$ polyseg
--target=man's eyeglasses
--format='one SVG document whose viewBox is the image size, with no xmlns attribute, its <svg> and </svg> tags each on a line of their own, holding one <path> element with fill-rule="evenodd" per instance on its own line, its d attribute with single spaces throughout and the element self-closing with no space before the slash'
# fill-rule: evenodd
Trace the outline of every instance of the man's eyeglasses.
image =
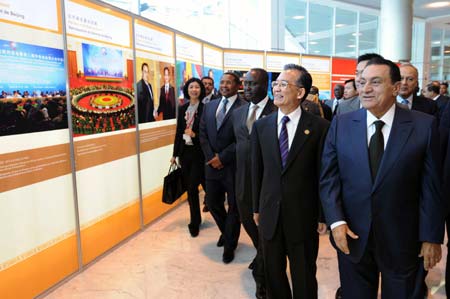
<svg viewBox="0 0 450 299">
<path fill-rule="evenodd" d="M 274 88 L 278 86 L 283 89 L 287 88 L 288 85 L 290 85 L 294 86 L 298 88 L 304 88 L 301 86 L 297 86 L 299 85 L 292 84 L 284 80 L 281 80 L 277 81 L 272 81 L 271 83 L 271 87 Z"/>
</svg>

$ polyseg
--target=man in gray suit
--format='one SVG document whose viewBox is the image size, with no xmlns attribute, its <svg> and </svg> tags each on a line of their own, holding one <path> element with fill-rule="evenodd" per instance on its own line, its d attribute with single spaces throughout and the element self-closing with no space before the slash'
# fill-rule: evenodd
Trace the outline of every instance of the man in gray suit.
<svg viewBox="0 0 450 299">
<path fill-rule="evenodd" d="M 361 78 L 361 75 L 369 60 L 373 58 L 378 57 L 382 58 L 382 56 L 378 54 L 374 53 L 368 53 L 362 55 L 358 57 L 357 64 L 355 81 L 357 90 L 359 91 L 360 90 L 360 86 L 359 82 Z M 343 101 L 339 106 L 336 114 L 340 114 L 349 112 L 357 110 L 361 108 L 359 97 L 355 97 L 355 98 Z"/>
<path fill-rule="evenodd" d="M 268 74 L 264 69 L 254 68 L 249 71 L 245 76 L 244 81 L 244 94 L 245 98 L 248 102 L 234 111 L 233 116 L 233 126 L 236 142 L 236 159 L 237 163 L 236 174 L 236 200 L 242 224 L 247 233 L 250 237 L 257 253 L 255 258 L 249 267 L 252 271 L 256 284 L 256 298 L 266 298 L 265 294 L 264 271 L 264 264 L 258 230 L 257 226 L 253 218 L 253 209 L 251 183 L 251 153 L 250 134 L 255 120 L 262 118 L 276 110 L 276 107 L 267 95 L 268 87 Z"/>
</svg>

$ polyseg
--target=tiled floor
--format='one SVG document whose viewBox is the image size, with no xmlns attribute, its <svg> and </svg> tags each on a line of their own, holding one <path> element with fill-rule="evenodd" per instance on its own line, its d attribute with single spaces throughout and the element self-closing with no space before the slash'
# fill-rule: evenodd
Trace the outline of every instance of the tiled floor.
<svg viewBox="0 0 450 299">
<path fill-rule="evenodd" d="M 252 261 L 255 252 L 245 231 L 241 229 L 241 236 L 235 260 L 226 266 L 221 260 L 222 248 L 215 247 L 219 233 L 209 213 L 203 213 L 203 222 L 199 236 L 195 238 L 190 237 L 187 228 L 189 210 L 187 202 L 154 223 L 141 233 L 131 239 L 43 298 L 50 299 L 80 298 L 87 299 L 126 299 L 130 298 L 163 299 L 222 299 L 254 298 L 255 288 L 248 265 Z M 320 248 L 318 264 L 319 299 L 334 299 L 334 292 L 339 284 L 336 255 L 326 235 L 320 238 Z M 445 295 L 443 282 L 445 258 L 429 275 L 427 280 L 431 293 L 428 298 L 444 299 Z"/>
</svg>

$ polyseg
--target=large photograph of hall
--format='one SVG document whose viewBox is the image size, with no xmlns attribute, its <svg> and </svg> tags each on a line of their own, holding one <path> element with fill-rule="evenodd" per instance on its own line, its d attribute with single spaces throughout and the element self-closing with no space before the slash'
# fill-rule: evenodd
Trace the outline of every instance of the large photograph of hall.
<svg viewBox="0 0 450 299">
<path fill-rule="evenodd" d="M 47 47 L 36 44 L 23 43 L 13 40 L 6 40 L 0 39 L 0 136 L 37 132 L 67 128 L 66 92 L 65 88 L 66 84 L 64 64 L 64 54 L 62 49 Z"/>
<path fill-rule="evenodd" d="M 135 127 L 135 118 L 133 90 L 133 68 L 132 51 L 128 49 L 106 44 L 90 42 L 75 38 L 68 38 L 68 59 L 69 81 L 72 111 L 72 121 L 74 136 L 80 136 L 115 131 Z"/>
</svg>

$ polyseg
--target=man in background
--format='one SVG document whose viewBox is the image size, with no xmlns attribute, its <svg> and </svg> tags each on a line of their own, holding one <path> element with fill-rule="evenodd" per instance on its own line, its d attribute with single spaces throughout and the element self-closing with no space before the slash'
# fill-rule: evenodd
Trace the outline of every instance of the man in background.
<svg viewBox="0 0 450 299">
<path fill-rule="evenodd" d="M 334 88 L 334 94 L 335 98 L 330 100 L 326 100 L 325 103 L 327 105 L 331 108 L 332 113 L 333 117 L 337 112 L 337 109 L 340 103 L 343 98 L 344 88 L 344 86 L 340 84 L 336 84 Z"/>
<path fill-rule="evenodd" d="M 202 102 L 205 104 L 209 102 L 214 99 L 217 99 L 218 97 L 219 96 L 215 94 L 214 81 L 214 79 L 208 76 L 206 76 L 201 79 L 201 80 L 204 86 L 205 86 L 206 94 L 206 95 Z"/>
</svg>

